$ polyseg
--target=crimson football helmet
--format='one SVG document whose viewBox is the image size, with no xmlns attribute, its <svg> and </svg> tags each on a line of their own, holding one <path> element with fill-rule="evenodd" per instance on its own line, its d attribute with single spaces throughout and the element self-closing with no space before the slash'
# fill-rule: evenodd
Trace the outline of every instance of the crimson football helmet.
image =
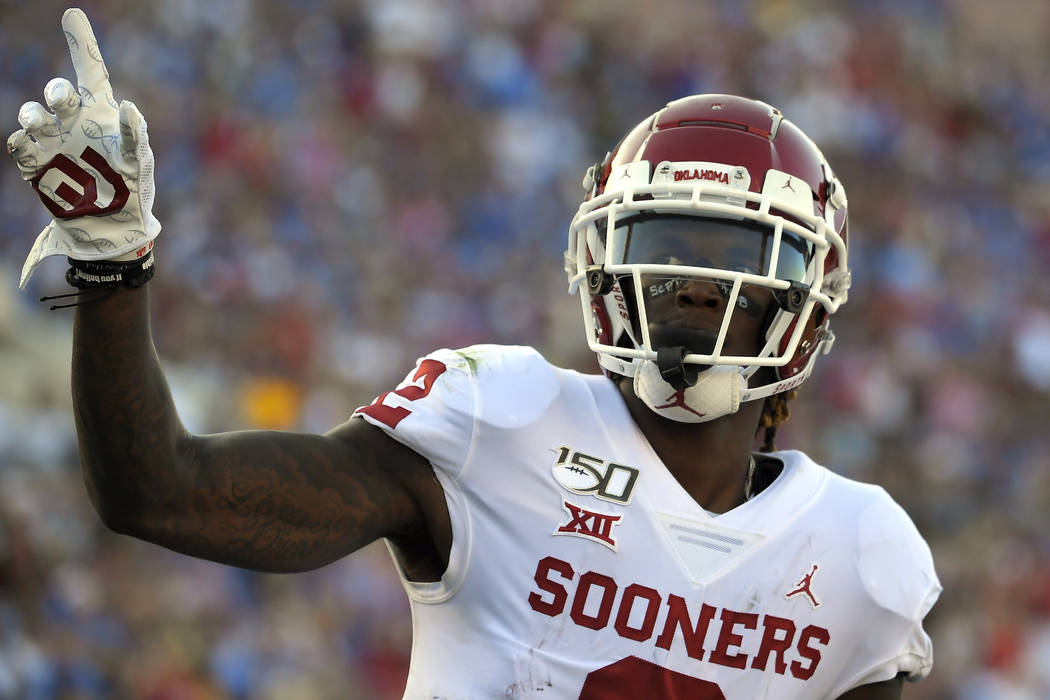
<svg viewBox="0 0 1050 700">
<path fill-rule="evenodd" d="M 847 202 L 845 190 L 816 145 L 778 110 L 763 102 L 736 96 L 711 94 L 687 97 L 672 102 L 634 127 L 602 161 L 588 170 L 583 183 L 588 195 L 571 222 L 565 262 L 571 294 L 579 289 L 588 342 L 606 371 L 634 378 L 645 363 L 655 363 L 661 377 L 675 392 L 687 390 L 712 369 L 732 371 L 742 379 L 736 399 L 746 402 L 798 387 L 811 372 L 817 355 L 829 352 L 834 339 L 828 319 L 846 299 L 851 277 L 847 265 Z M 661 316 L 660 306 L 688 285 L 704 283 L 721 295 L 721 320 L 705 330 L 675 328 L 674 317 Z M 762 316 L 754 354 L 730 354 L 725 343 L 733 320 L 750 313 Z"/>
</svg>

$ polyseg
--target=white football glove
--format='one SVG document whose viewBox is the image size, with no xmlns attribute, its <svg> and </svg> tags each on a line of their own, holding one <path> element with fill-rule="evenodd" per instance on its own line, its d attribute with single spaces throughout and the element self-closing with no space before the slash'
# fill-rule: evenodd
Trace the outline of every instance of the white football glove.
<svg viewBox="0 0 1050 700">
<path fill-rule="evenodd" d="M 154 158 L 149 146 L 146 121 L 131 101 L 115 102 L 108 74 L 89 21 L 81 10 L 73 7 L 65 12 L 61 20 L 78 83 L 78 90 L 65 78 L 53 78 L 43 90 L 47 109 L 37 102 L 26 102 L 17 115 L 22 128 L 12 134 L 7 141 L 8 153 L 15 159 L 23 178 L 31 184 L 54 218 L 40 233 L 25 262 L 19 282 L 22 289 L 44 257 L 61 254 L 77 260 L 134 260 L 148 254 L 162 226 L 151 212 L 154 195 Z"/>
</svg>

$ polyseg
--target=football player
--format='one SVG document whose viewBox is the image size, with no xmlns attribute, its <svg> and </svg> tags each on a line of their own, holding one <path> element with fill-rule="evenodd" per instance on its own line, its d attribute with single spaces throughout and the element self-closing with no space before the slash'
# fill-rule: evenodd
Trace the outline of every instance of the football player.
<svg viewBox="0 0 1050 700">
<path fill-rule="evenodd" d="M 82 465 L 91 500 L 109 528 L 194 556 L 261 571 L 305 571 L 328 564 L 379 538 L 387 541 L 412 604 L 414 640 L 406 698 L 899 698 L 903 679 L 920 680 L 932 667 L 931 643 L 921 623 L 941 591 L 927 546 L 907 516 L 882 489 L 840 477 L 796 451 L 774 451 L 773 438 L 789 397 L 833 344 L 830 318 L 846 300 L 849 283 L 846 191 L 816 146 L 777 110 L 762 102 L 722 94 L 678 99 L 639 123 L 584 179 L 585 199 L 571 223 L 566 261 L 570 291 L 580 294 L 586 337 L 605 374 L 585 375 L 553 367 L 532 348 L 489 346 L 437 351 L 421 359 L 404 381 L 325 435 L 259 431 L 194 436 L 180 422 L 150 337 L 148 285 L 159 224 L 152 214 L 153 164 L 145 120 L 131 102 L 116 102 L 88 18 L 73 8 L 62 19 L 79 86 L 58 77 L 45 87 L 45 104 L 25 103 L 7 149 L 54 218 L 32 248 L 21 282 L 50 254 L 69 258 L 68 281 L 76 288 L 72 390 Z"/>
</svg>

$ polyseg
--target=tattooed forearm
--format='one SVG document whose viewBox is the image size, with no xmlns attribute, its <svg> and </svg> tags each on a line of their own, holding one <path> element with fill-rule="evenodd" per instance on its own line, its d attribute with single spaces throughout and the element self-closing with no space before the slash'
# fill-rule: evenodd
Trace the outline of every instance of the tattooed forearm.
<svg viewBox="0 0 1050 700">
<path fill-rule="evenodd" d="M 174 473 L 173 448 L 182 430 L 150 338 L 148 315 L 148 290 L 120 290 L 106 299 L 77 307 L 74 328 L 72 391 L 79 446 L 85 481 L 93 501 L 105 520 L 118 529 L 137 504 L 144 506 L 170 492 L 172 485 L 167 476 Z M 141 472 L 148 466 L 148 480 Z"/>
<path fill-rule="evenodd" d="M 120 292 L 105 300 L 78 307 L 74 337 L 73 378 L 74 408 L 85 483 L 100 514 L 109 527 L 191 555 L 245 567 L 271 571 L 298 571 L 324 565 L 378 538 L 414 525 L 418 518 L 417 506 L 387 464 L 379 464 L 381 450 L 370 449 L 365 440 L 356 447 L 325 436 L 267 431 L 249 431 L 207 436 L 190 436 L 181 425 L 150 337 L 146 290 Z"/>
</svg>

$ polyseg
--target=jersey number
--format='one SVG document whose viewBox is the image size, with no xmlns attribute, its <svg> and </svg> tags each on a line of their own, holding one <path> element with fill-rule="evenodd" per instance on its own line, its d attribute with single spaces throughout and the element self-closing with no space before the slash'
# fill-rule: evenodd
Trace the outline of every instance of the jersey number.
<svg viewBox="0 0 1050 700">
<path fill-rule="evenodd" d="M 720 688 L 714 683 L 673 671 L 641 658 L 630 656 L 591 672 L 587 676 L 578 700 L 607 700 L 611 698 L 645 698 L 655 700 L 726 700 Z"/>
<path fill-rule="evenodd" d="M 395 430 L 399 422 L 411 414 L 409 409 L 399 406 L 390 406 L 385 404 L 385 400 L 392 393 L 409 401 L 415 401 L 426 397 L 430 392 L 436 379 L 447 370 L 446 365 L 439 361 L 431 359 L 424 359 L 413 376 L 412 381 L 419 382 L 422 378 L 422 386 L 411 384 L 391 392 L 386 392 L 380 395 L 372 404 L 360 408 L 355 412 L 367 415 Z"/>
</svg>

